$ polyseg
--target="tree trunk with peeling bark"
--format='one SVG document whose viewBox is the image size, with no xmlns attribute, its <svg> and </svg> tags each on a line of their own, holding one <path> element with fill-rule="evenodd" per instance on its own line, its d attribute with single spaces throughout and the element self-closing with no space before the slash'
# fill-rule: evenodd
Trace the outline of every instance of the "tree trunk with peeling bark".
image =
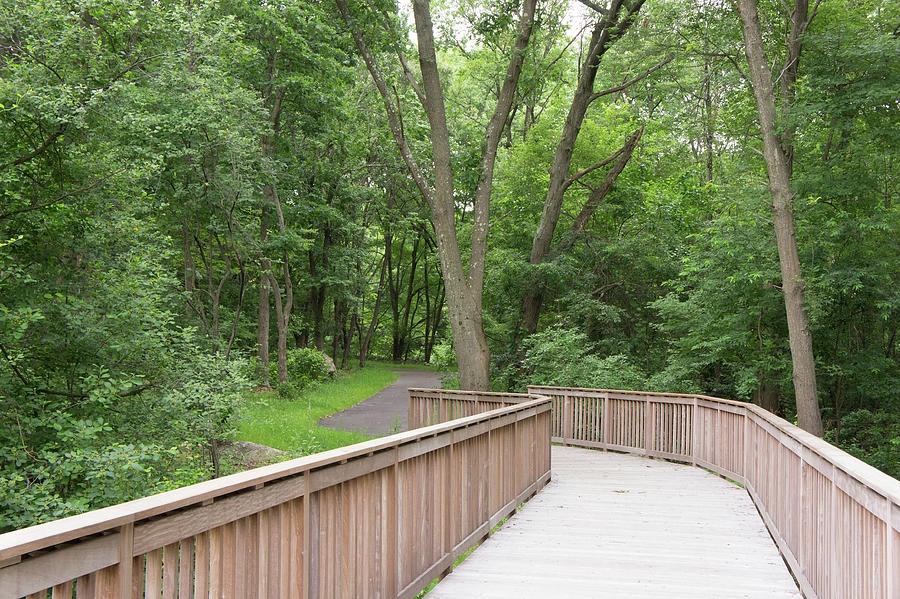
<svg viewBox="0 0 900 599">
<path fill-rule="evenodd" d="M 792 205 L 793 195 L 791 188 L 792 162 L 792 130 L 779 136 L 776 130 L 778 117 L 773 79 L 769 70 L 761 30 L 756 0 L 738 0 L 750 77 L 758 110 L 763 144 L 763 154 L 766 164 L 772 200 L 773 220 L 780 265 L 793 368 L 793 378 L 799 425 L 804 430 L 821 437 L 824 433 L 818 399 L 812 339 L 806 307 L 805 290 L 795 235 Z M 792 103 L 803 34 L 809 24 L 807 0 L 796 0 L 790 19 L 791 24 L 785 66 L 781 74 L 781 105 L 783 113 Z"/>
</svg>

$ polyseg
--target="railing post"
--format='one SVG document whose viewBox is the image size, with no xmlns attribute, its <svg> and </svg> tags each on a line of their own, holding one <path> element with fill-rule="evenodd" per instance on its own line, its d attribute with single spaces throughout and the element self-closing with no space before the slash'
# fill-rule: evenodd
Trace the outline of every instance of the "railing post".
<svg viewBox="0 0 900 599">
<path fill-rule="evenodd" d="M 691 457 L 693 466 L 697 466 L 698 431 L 699 429 L 699 417 L 698 400 L 696 396 L 694 396 L 692 405 L 691 430 Z"/>
<path fill-rule="evenodd" d="M 563 403 L 563 428 L 562 433 L 564 445 L 569 445 L 568 441 L 574 437 L 573 430 L 574 424 L 572 410 L 571 397 L 565 393 Z"/>
<path fill-rule="evenodd" d="M 118 573 L 118 596 L 123 598 L 132 596 L 133 559 L 134 539 L 134 523 L 129 523 L 120 527 L 120 543 Z"/>
<path fill-rule="evenodd" d="M 716 416 L 714 434 L 713 450 L 712 463 L 721 468 L 720 457 L 722 440 L 721 436 L 722 434 L 721 418 L 722 410 L 717 407 L 716 412 Z"/>
<path fill-rule="evenodd" d="M 400 524 L 399 520 L 401 487 L 399 479 L 399 446 L 394 446 L 394 464 L 390 469 L 389 480 L 391 486 L 386 494 L 392 505 L 387 506 L 388 522 L 386 528 L 389 537 L 386 550 L 387 556 L 385 561 L 390 566 L 386 569 L 385 584 L 388 591 L 387 596 L 396 597 L 400 591 L 399 561 L 398 557 L 399 551 Z"/>
<path fill-rule="evenodd" d="M 651 449 L 651 405 L 649 396 L 645 396 L 644 415 L 644 437 L 643 441 L 644 445 L 644 455 L 649 457 Z"/>
<path fill-rule="evenodd" d="M 900 595 L 900 588 L 894 587 L 900 580 L 900 574 L 892 570 L 890 564 L 896 564 L 900 556 L 894 555 L 894 522 L 893 513 L 894 509 L 893 502 L 888 498 L 886 498 L 885 526 L 886 530 L 885 538 L 886 540 L 886 561 L 887 565 L 886 572 L 886 583 L 887 597 L 893 598 Z"/>
<path fill-rule="evenodd" d="M 608 446 L 610 434 L 609 429 L 610 412 L 609 409 L 609 393 L 604 391 L 602 399 L 601 424 L 601 441 Z"/>
<path fill-rule="evenodd" d="M 837 469 L 832 462 L 830 481 L 831 485 L 831 529 L 832 533 L 830 541 L 829 552 L 829 562 L 827 570 L 829 573 L 829 580 L 832 593 L 836 594 L 843 586 L 842 570 L 839 566 L 840 562 L 840 546 L 842 546 L 845 540 L 845 535 L 840 534 L 839 509 L 837 477 Z"/>
<path fill-rule="evenodd" d="M 305 470 L 304 475 L 305 492 L 303 495 L 303 516 L 302 539 L 303 548 L 302 581 L 302 587 L 301 591 L 303 599 L 310 599 L 312 596 L 311 587 L 311 552 L 312 548 L 311 513 L 311 501 L 312 499 L 310 470 Z"/>
<path fill-rule="evenodd" d="M 749 442 L 749 426 L 750 412 L 745 406 L 743 416 L 743 456 L 742 473 L 745 486 L 748 486 Z"/>
<path fill-rule="evenodd" d="M 800 461 L 799 470 L 799 511 L 800 529 L 798 537 L 798 545 L 796 557 L 797 561 L 801 568 L 805 570 L 805 566 L 808 566 L 805 560 L 804 549 L 804 539 L 806 535 L 807 527 L 807 511 L 805 502 L 806 498 L 806 494 L 804 491 L 805 486 L 804 467 L 805 461 L 804 454 L 806 450 L 805 446 L 800 445 L 798 457 Z"/>
</svg>

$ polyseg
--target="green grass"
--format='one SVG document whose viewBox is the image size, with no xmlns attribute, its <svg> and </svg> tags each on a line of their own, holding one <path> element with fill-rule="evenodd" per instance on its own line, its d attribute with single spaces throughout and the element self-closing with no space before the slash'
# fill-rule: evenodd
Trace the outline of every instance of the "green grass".
<svg viewBox="0 0 900 599">
<path fill-rule="evenodd" d="M 250 441 L 285 451 L 292 457 L 307 455 L 367 440 L 373 438 L 360 433 L 330 429 L 318 426 L 319 419 L 347 408 L 367 398 L 397 380 L 399 376 L 381 366 L 368 366 L 338 375 L 337 380 L 324 382 L 313 388 L 305 389 L 293 397 L 283 398 L 276 392 L 247 392 L 243 417 L 239 422 L 235 440 Z"/>
</svg>

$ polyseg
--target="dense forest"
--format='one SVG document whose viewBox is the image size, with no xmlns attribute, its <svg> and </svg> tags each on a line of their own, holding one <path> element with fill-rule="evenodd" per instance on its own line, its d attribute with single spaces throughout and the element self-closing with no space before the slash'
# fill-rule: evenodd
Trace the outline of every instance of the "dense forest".
<svg viewBox="0 0 900 599">
<path fill-rule="evenodd" d="M 462 0 L 248 2 L 244 0 L 7 0 L 0 7 L 0 493 L 0 532 L 208 478 L 215 474 L 215 447 L 249 390 L 289 384 L 292 354 L 309 347 L 331 355 L 340 369 L 374 358 L 431 362 L 457 371 L 464 388 L 520 390 L 529 383 L 704 393 L 758 403 L 897 477 L 900 473 L 900 190 L 895 162 L 900 141 L 900 4 L 886 0 L 793 1 L 621 0 L 559 2 Z"/>
</svg>

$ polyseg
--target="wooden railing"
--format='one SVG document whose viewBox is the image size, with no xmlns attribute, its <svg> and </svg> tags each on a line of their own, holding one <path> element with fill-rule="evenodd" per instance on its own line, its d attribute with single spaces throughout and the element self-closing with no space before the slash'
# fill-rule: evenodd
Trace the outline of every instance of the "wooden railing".
<svg viewBox="0 0 900 599">
<path fill-rule="evenodd" d="M 683 462 L 705 468 L 742 484 L 755 503 L 807 599 L 900 599 L 900 482 L 755 405 L 707 396 L 575 388 L 528 386 L 528 392 L 552 398 L 551 436 L 555 443 L 619 451 Z M 515 405 L 522 396 L 418 389 L 410 392 L 410 418 L 428 414 L 432 421 L 443 415 L 499 402 Z"/>
<path fill-rule="evenodd" d="M 755 405 L 706 396 L 529 386 L 529 392 L 549 396 L 553 402 L 552 434 L 555 441 L 573 445 L 602 448 L 665 458 L 701 466 L 743 484 L 759 510 L 806 597 L 824 599 L 900 599 L 900 482 Z"/>
<path fill-rule="evenodd" d="M 532 398 L 517 405 L 233 475 L 135 501 L 0 535 L 0 599 L 115 597 L 180 597 L 375 598 L 414 597 L 430 580 L 449 570 L 457 557 L 488 534 L 493 526 L 550 480 L 550 400 Z"/>
<path fill-rule="evenodd" d="M 409 429 L 440 423 L 533 400 L 535 396 L 526 394 L 415 388 L 409 388 L 408 393 L 409 397 L 408 420 Z"/>
</svg>

